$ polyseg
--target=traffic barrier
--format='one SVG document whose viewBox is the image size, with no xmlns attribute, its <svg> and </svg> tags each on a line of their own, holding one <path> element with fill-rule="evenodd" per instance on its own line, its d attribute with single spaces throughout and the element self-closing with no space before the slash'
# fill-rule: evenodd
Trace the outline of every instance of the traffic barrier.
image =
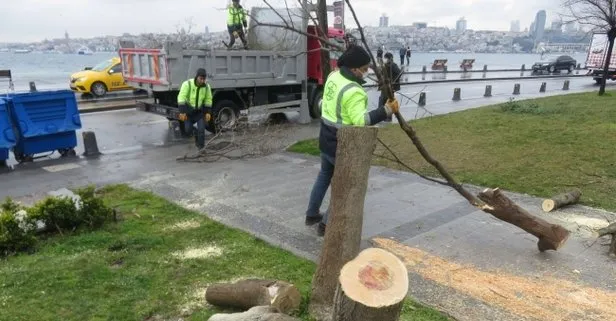
<svg viewBox="0 0 616 321">
<path fill-rule="evenodd" d="M 492 97 L 492 85 L 486 85 L 484 96 L 485 97 Z"/>
<path fill-rule="evenodd" d="M 426 104 L 426 94 L 425 92 L 421 92 L 419 98 L 418 105 L 421 106 L 425 106 Z"/>
<path fill-rule="evenodd" d="M 86 132 L 82 132 L 82 137 L 84 145 L 84 150 L 83 156 L 88 157 L 93 157 L 101 155 L 101 153 L 98 147 L 97 140 L 94 132 L 90 131 L 84 131 Z"/>
<path fill-rule="evenodd" d="M 514 84 L 513 96 L 514 95 L 519 95 L 520 93 L 520 86 L 521 88 L 520 84 Z"/>
<path fill-rule="evenodd" d="M 563 90 L 569 90 L 570 85 L 570 81 L 569 80 L 565 80 L 563 86 Z"/>
<path fill-rule="evenodd" d="M 455 88 L 454 90 L 454 94 L 452 100 L 457 101 L 461 100 L 461 88 Z"/>
<path fill-rule="evenodd" d="M 540 91 L 541 93 L 545 93 L 546 91 L 547 84 L 548 83 L 544 82 L 541 84 Z"/>
</svg>

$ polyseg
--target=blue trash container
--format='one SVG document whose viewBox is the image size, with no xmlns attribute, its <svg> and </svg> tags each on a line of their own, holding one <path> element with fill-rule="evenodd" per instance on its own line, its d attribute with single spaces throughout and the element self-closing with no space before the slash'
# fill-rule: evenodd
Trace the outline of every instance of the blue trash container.
<svg viewBox="0 0 616 321">
<path fill-rule="evenodd" d="M 69 90 L 60 90 L 58 91 L 46 91 L 14 94 L 9 99 L 9 109 L 17 134 L 17 141 L 13 150 L 17 161 L 31 160 L 34 155 L 40 153 L 57 151 L 63 156 L 75 153 L 74 149 L 77 144 L 76 130 L 81 129 L 81 122 L 75 94 Z"/>
<path fill-rule="evenodd" d="M 7 103 L 4 99 L 0 99 L 0 166 L 5 165 L 7 160 L 9 156 L 9 150 L 15 146 L 16 140 L 11 122 Z"/>
</svg>

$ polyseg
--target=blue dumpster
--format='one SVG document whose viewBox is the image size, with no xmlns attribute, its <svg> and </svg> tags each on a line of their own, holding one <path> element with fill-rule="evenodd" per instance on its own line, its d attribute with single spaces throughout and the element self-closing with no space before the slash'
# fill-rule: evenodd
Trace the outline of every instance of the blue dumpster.
<svg viewBox="0 0 616 321">
<path fill-rule="evenodd" d="M 58 91 L 46 91 L 15 94 L 9 97 L 9 104 L 11 116 L 17 132 L 17 141 L 13 150 L 17 161 L 31 161 L 35 154 L 58 151 L 62 156 L 75 155 L 74 149 L 77 144 L 76 130 L 81 129 L 81 122 L 75 94 L 69 90 L 60 90 Z"/>
<path fill-rule="evenodd" d="M 16 138 L 13 131 L 12 125 L 10 119 L 8 107 L 6 102 L 4 99 L 0 99 L 0 166 L 6 165 L 6 161 L 9 156 L 9 150 L 15 146 Z"/>
</svg>

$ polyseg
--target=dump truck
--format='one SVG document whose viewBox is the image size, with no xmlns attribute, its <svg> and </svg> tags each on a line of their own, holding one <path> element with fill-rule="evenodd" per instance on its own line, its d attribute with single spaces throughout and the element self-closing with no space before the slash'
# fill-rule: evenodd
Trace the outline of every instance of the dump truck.
<svg viewBox="0 0 616 321">
<path fill-rule="evenodd" d="M 607 33 L 594 33 L 588 51 L 586 62 L 586 67 L 589 71 L 588 74 L 592 75 L 597 84 L 601 84 L 604 72 L 605 61 L 606 61 L 609 44 Z M 616 48 L 612 53 L 608 73 L 608 78 L 606 79 L 616 80 Z"/>
<path fill-rule="evenodd" d="M 308 23 L 312 21 L 304 10 L 299 9 L 251 7 L 248 36 L 249 50 L 209 49 L 185 49 L 182 43 L 167 42 L 160 48 L 136 48 L 132 42 L 121 41 L 119 52 L 121 58 L 123 76 L 129 86 L 148 91 L 153 101 L 137 101 L 137 109 L 164 116 L 171 120 L 178 120 L 177 95 L 183 82 L 194 77 L 198 68 L 206 68 L 207 80 L 212 89 L 213 97 L 212 119 L 206 126 L 210 132 L 234 128 L 243 112 L 271 114 L 289 112 L 300 112 L 299 123 L 308 123 L 314 118 L 319 118 L 324 83 L 326 79 L 321 63 L 321 45 L 317 37 L 317 27 Z M 344 30 L 329 28 L 328 39 L 345 48 Z M 283 25 L 282 15 L 288 23 L 305 32 L 310 37 L 279 27 L 263 26 L 264 23 Z M 330 66 L 335 68 L 340 52 L 330 50 Z M 180 123 L 179 129 L 183 130 L 184 126 Z"/>
</svg>

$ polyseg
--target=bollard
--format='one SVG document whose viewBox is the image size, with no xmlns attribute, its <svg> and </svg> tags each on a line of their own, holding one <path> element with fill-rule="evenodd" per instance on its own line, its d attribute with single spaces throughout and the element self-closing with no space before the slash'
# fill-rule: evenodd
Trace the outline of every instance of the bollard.
<svg viewBox="0 0 616 321">
<path fill-rule="evenodd" d="M 97 156 L 101 154 L 98 147 L 96 137 L 94 132 L 90 131 L 83 131 L 82 135 L 84 146 L 85 152 L 84 150 L 83 156 L 90 157 Z"/>
<path fill-rule="evenodd" d="M 525 65 L 524 63 L 521 67 L 521 71 L 525 71 Z"/>
<path fill-rule="evenodd" d="M 492 97 L 492 86 L 490 85 L 486 85 L 484 96 L 485 97 Z"/>
<path fill-rule="evenodd" d="M 445 68 L 443 70 L 446 74 L 448 71 L 448 67 L 446 66 L 442 67 Z"/>
<path fill-rule="evenodd" d="M 513 95 L 519 95 L 520 93 L 520 84 L 515 84 L 514 86 Z"/>
<path fill-rule="evenodd" d="M 488 66 L 486 65 L 484 65 L 483 70 L 485 72 L 489 71 L 488 70 Z"/>
<path fill-rule="evenodd" d="M 427 67 L 424 65 L 422 68 L 422 72 L 425 73 L 427 72 Z"/>
<path fill-rule="evenodd" d="M 576 67 L 576 69 L 579 69 L 577 70 L 581 69 L 581 63 L 578 63 Z"/>
<path fill-rule="evenodd" d="M 564 81 L 563 90 L 569 90 L 570 82 L 569 80 L 566 80 Z"/>
<path fill-rule="evenodd" d="M 454 91 L 453 99 L 451 100 L 457 101 L 461 100 L 461 89 L 459 88 L 455 88 Z"/>
<path fill-rule="evenodd" d="M 35 92 L 37 91 L 36 86 L 34 81 L 30 81 L 32 82 L 29 82 L 30 92 Z"/>
<path fill-rule="evenodd" d="M 541 93 L 545 93 L 546 91 L 547 84 L 548 83 L 544 82 L 541 84 L 540 91 Z"/>
<path fill-rule="evenodd" d="M 425 92 L 421 92 L 419 98 L 418 105 L 423 107 L 424 106 L 426 105 L 426 94 Z"/>
</svg>

